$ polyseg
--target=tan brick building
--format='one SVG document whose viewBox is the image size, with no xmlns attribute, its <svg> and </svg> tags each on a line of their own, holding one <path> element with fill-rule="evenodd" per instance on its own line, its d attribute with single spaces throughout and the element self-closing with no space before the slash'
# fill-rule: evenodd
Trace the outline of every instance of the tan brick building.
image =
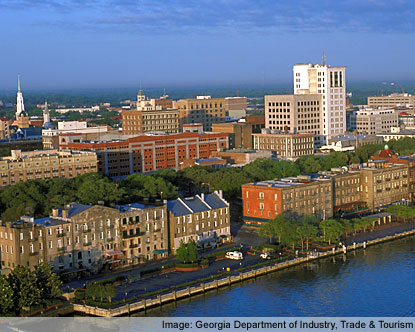
<svg viewBox="0 0 415 332">
<path fill-rule="evenodd" d="M 410 94 L 406 93 L 394 93 L 387 96 L 372 96 L 367 98 L 368 103 L 368 107 L 373 108 L 391 108 L 404 107 L 413 106 L 415 103 L 415 97 Z"/>
<path fill-rule="evenodd" d="M 206 248 L 211 247 L 220 241 L 228 241 L 230 238 L 230 215 L 229 204 L 222 196 L 222 192 L 215 192 L 211 194 L 203 194 L 181 199 L 171 200 L 167 202 L 167 207 L 169 215 L 170 248 L 170 252 L 175 254 L 180 245 L 181 240 L 186 244 L 191 237 L 197 244 L 199 248 Z"/>
<path fill-rule="evenodd" d="M 10 133 L 11 135 L 10 129 L 10 125 L 13 123 L 9 119 L 4 117 L 0 117 L 0 139 L 5 139 L 10 138 Z"/>
<path fill-rule="evenodd" d="M 83 174 L 93 172 L 97 172 L 97 155 L 93 152 L 66 152 L 54 150 L 43 150 L 23 152 L 19 150 L 12 150 L 11 156 L 0 158 L 0 169 L 1 179 L 0 186 L 12 185 L 24 181 L 32 179 L 70 178 Z"/>
<path fill-rule="evenodd" d="M 132 203 L 132 204 L 117 206 L 117 208 L 120 212 L 120 221 L 123 258 L 127 264 L 142 262 L 148 260 L 163 258 L 168 256 L 168 217 L 167 210 L 165 205 L 159 206 L 144 205 L 139 203 Z"/>
<path fill-rule="evenodd" d="M 241 122 L 227 122 L 223 123 L 212 123 L 212 132 L 224 132 L 229 134 L 229 149 L 238 148 L 252 149 L 253 145 L 252 140 L 252 125 L 247 123 Z"/>
<path fill-rule="evenodd" d="M 130 135 L 135 134 L 139 134 L 156 131 L 168 133 L 180 133 L 179 115 L 179 111 L 175 109 L 170 109 L 168 110 L 122 110 L 122 124 L 123 134 Z"/>
<path fill-rule="evenodd" d="M 254 143 L 254 150 L 265 150 L 274 151 L 277 155 L 279 157 L 290 159 L 295 159 L 302 156 L 305 156 L 314 154 L 314 135 L 310 133 L 308 134 L 279 133 L 267 129 L 263 129 L 261 134 L 252 134 Z"/>
</svg>

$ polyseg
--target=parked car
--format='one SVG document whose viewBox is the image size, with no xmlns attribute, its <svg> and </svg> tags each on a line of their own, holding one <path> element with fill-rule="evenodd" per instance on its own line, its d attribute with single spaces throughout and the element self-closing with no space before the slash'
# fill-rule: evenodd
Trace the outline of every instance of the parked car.
<svg viewBox="0 0 415 332">
<path fill-rule="evenodd" d="M 227 252 L 225 256 L 225 258 L 237 260 L 242 260 L 243 258 L 243 254 L 241 252 L 237 251 L 232 251 L 234 252 Z"/>
<path fill-rule="evenodd" d="M 260 256 L 261 259 L 271 259 L 271 255 L 268 253 L 261 253 Z"/>
</svg>

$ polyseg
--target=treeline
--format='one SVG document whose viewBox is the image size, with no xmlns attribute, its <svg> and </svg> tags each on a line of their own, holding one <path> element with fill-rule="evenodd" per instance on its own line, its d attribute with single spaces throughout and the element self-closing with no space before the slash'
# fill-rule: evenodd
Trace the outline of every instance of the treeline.
<svg viewBox="0 0 415 332">
<path fill-rule="evenodd" d="M 187 168 L 181 171 L 162 170 L 149 175 L 139 174 L 132 175 L 122 181 L 115 182 L 99 174 L 87 174 L 71 179 L 31 180 L 0 189 L 0 212 L 2 221 L 16 221 L 23 215 L 42 217 L 49 215 L 52 208 L 58 208 L 71 202 L 77 202 L 85 204 L 95 204 L 99 201 L 103 201 L 106 205 L 130 203 L 144 200 L 173 199 L 179 196 L 188 196 L 200 192 L 223 190 L 226 199 L 234 199 L 241 196 L 241 185 L 246 183 L 317 172 L 353 163 L 366 162 L 370 156 L 383 149 L 383 145 L 367 145 L 359 148 L 355 152 L 345 153 L 333 152 L 326 156 L 308 156 L 300 158 L 295 162 L 264 159 L 259 159 L 241 168 L 223 168 L 218 170 L 197 166 Z M 391 149 L 401 154 L 415 152 L 415 138 L 406 138 L 399 141 L 390 141 L 389 145 Z"/>
<path fill-rule="evenodd" d="M 334 219 L 319 220 L 313 215 L 305 215 L 300 218 L 296 218 L 281 214 L 279 214 L 271 221 L 259 227 L 259 235 L 269 238 L 269 242 L 272 243 L 273 239 L 277 239 L 278 243 L 283 246 L 288 247 L 295 251 L 296 246 L 301 246 L 301 250 L 309 250 L 309 243 L 316 240 L 320 243 L 326 243 L 330 245 L 340 240 L 341 236 L 347 236 L 352 233 L 355 234 L 361 230 L 365 231 L 369 227 L 373 227 L 377 219 L 367 217 L 359 218 L 355 218 L 351 220 L 345 219 L 336 220 Z"/>
<path fill-rule="evenodd" d="M 58 300 L 62 293 L 60 287 L 62 283 L 57 275 L 52 273 L 51 266 L 45 262 L 35 267 L 35 271 L 31 271 L 28 267 L 20 265 L 13 269 L 9 275 L 0 275 L 0 316 L 16 316 L 34 309 L 38 307 L 41 308 L 53 304 Z"/>
</svg>

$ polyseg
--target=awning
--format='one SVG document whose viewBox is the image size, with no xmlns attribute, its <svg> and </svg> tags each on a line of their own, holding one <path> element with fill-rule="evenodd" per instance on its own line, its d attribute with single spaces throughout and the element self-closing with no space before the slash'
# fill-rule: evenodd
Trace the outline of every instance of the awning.
<svg viewBox="0 0 415 332">
<path fill-rule="evenodd" d="M 167 252 L 169 250 L 165 249 L 162 249 L 158 250 L 154 250 L 153 253 L 156 254 L 162 254 Z"/>
<path fill-rule="evenodd" d="M 122 255 L 123 253 L 119 250 L 115 250 L 113 251 L 107 252 L 106 255 L 107 256 Z"/>
</svg>

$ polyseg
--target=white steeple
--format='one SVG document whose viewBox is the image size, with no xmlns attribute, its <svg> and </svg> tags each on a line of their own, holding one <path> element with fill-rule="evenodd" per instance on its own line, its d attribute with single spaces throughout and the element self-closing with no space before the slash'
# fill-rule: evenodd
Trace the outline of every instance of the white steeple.
<svg viewBox="0 0 415 332">
<path fill-rule="evenodd" d="M 17 119 L 22 116 L 27 116 L 24 109 L 24 105 L 23 96 L 21 91 L 20 78 L 20 74 L 18 74 L 18 90 L 17 94 L 16 113 L 16 119 Z"/>
</svg>

